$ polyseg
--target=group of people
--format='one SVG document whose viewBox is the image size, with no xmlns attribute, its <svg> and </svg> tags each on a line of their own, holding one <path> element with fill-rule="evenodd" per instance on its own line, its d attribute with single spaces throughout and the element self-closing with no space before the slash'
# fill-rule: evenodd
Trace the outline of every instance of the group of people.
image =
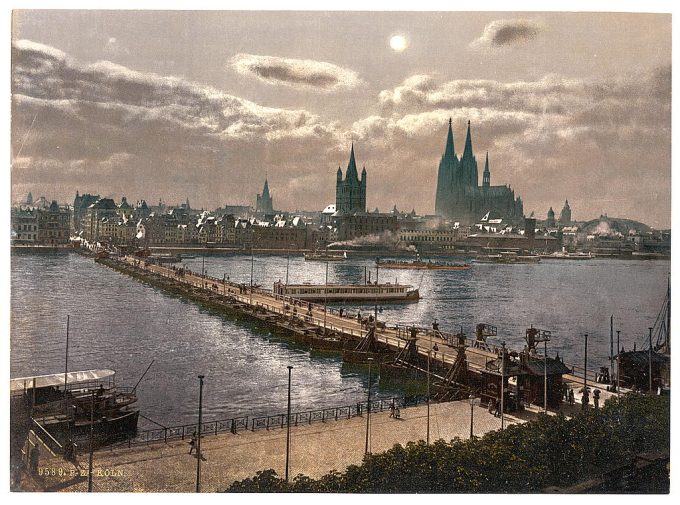
<svg viewBox="0 0 680 505">
<path fill-rule="evenodd" d="M 390 406 L 390 412 L 389 417 L 397 419 L 400 419 L 400 410 L 399 406 L 392 403 Z"/>
</svg>

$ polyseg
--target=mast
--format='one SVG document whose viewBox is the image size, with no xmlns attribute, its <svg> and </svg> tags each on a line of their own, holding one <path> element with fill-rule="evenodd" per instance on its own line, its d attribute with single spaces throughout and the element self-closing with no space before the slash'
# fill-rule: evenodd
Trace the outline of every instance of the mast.
<svg viewBox="0 0 680 505">
<path fill-rule="evenodd" d="M 667 293 L 666 318 L 666 354 L 670 355 L 671 349 L 671 328 L 670 324 L 671 312 L 671 293 L 670 276 L 669 274 L 667 284 L 668 284 Z"/>
</svg>

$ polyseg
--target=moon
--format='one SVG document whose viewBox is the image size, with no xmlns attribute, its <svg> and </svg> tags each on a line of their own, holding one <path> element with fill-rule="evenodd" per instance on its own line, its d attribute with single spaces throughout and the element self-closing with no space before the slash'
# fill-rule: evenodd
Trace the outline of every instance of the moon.
<svg viewBox="0 0 680 505">
<path fill-rule="evenodd" d="M 396 52 L 401 52 L 405 50 L 408 46 L 408 40 L 404 35 L 398 34 L 392 36 L 389 41 L 389 44 L 392 50 Z"/>
</svg>

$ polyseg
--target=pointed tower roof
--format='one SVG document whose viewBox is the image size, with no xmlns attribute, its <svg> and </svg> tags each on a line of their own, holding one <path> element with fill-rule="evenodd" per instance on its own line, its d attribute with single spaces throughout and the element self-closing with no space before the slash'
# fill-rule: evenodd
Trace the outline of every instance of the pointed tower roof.
<svg viewBox="0 0 680 505">
<path fill-rule="evenodd" d="M 468 119 L 468 124 L 466 137 L 464 151 L 463 153 L 463 157 L 467 157 L 472 158 L 473 154 L 472 152 L 471 135 L 470 121 Z"/>
<path fill-rule="evenodd" d="M 268 179 L 266 178 L 264 184 L 262 196 L 265 197 L 269 197 L 269 190 L 268 183 Z"/>
<path fill-rule="evenodd" d="M 486 155 L 485 164 L 484 173 L 490 173 L 489 168 L 489 161 L 488 152 L 487 150 Z"/>
<path fill-rule="evenodd" d="M 449 157 L 455 156 L 454 141 L 452 129 L 452 120 L 453 119 L 449 118 L 449 124 L 446 144 L 444 156 Z"/>
<path fill-rule="evenodd" d="M 354 150 L 353 141 L 351 145 L 351 150 L 350 157 L 347 169 L 346 178 L 350 178 L 350 174 L 352 177 L 352 179 L 358 179 L 358 175 L 356 166 Z"/>
</svg>

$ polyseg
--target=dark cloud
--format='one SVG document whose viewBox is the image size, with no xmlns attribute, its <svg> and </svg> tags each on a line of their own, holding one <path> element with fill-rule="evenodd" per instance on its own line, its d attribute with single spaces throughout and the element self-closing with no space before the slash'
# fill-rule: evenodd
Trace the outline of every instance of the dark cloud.
<svg viewBox="0 0 680 505">
<path fill-rule="evenodd" d="M 524 19 L 504 19 L 494 21 L 486 25 L 481 36 L 470 44 L 472 48 L 495 48 L 510 47 L 524 44 L 531 40 L 535 39 L 542 29 L 541 25 L 533 21 Z"/>
<path fill-rule="evenodd" d="M 334 91 L 340 89 L 348 89 L 356 87 L 362 82 L 357 73 L 352 70 L 340 67 L 330 63 L 318 61 L 245 54 L 238 54 L 231 59 L 231 65 L 234 70 L 243 75 L 252 75 L 269 84 L 279 84 L 291 87 L 299 87 L 323 91 Z"/>
<path fill-rule="evenodd" d="M 12 110 L 13 186 L 22 187 L 32 183 L 36 186 L 67 187 L 69 180 L 73 193 L 77 184 L 99 191 L 117 188 L 150 200 L 160 197 L 182 196 L 188 188 L 203 188 L 207 205 L 222 205 L 234 196 L 245 199 L 244 187 L 252 186 L 253 196 L 268 167 L 271 182 L 304 175 L 315 163 L 307 155 L 322 157 L 328 148 L 337 144 L 337 125 L 323 122 L 308 111 L 265 107 L 210 87 L 176 78 L 139 72 L 105 61 L 84 65 L 56 49 L 26 41 L 18 41 L 13 45 Z"/>
</svg>

